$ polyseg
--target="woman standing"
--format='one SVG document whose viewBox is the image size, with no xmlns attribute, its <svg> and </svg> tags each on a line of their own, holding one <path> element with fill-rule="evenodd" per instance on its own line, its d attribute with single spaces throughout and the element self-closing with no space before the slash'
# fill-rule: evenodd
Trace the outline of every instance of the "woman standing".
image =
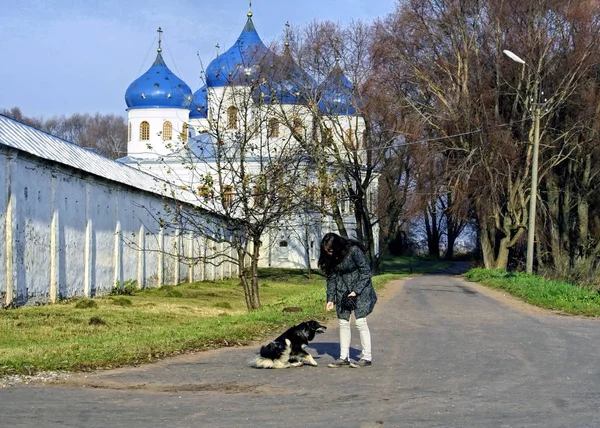
<svg viewBox="0 0 600 428">
<path fill-rule="evenodd" d="M 377 300 L 376 294 L 372 284 L 370 268 L 363 251 L 363 247 L 360 242 L 342 237 L 334 233 L 328 233 L 322 238 L 318 266 L 326 273 L 327 283 L 327 300 L 326 311 L 332 310 L 335 305 L 340 329 L 340 358 L 327 366 L 334 368 L 347 366 L 354 367 L 370 367 L 372 358 L 371 349 L 371 337 L 366 317 L 371 313 Z M 354 312 L 356 326 L 359 333 L 362 350 L 361 359 L 357 362 L 349 362 L 349 350 L 351 339 L 351 331 L 350 320 L 351 312 Z"/>
</svg>

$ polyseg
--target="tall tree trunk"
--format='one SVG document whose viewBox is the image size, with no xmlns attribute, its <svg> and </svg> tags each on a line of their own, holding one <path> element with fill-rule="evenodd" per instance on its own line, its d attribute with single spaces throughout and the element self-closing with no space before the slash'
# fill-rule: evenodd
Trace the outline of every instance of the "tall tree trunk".
<svg viewBox="0 0 600 428">
<path fill-rule="evenodd" d="M 571 208 L 571 179 L 572 163 L 569 159 L 568 164 L 565 183 L 562 188 L 561 219 L 561 247 L 566 250 L 569 262 L 569 268 L 574 267 L 574 260 L 570 236 Z"/>
<path fill-rule="evenodd" d="M 304 245 L 306 261 L 307 276 L 308 280 L 312 278 L 312 273 L 310 253 L 311 253 L 311 246 L 309 228 L 306 224 L 306 220 L 305 219 L 304 232 Z"/>
<path fill-rule="evenodd" d="M 480 235 L 480 241 L 485 268 L 490 269 L 507 269 L 509 252 L 511 241 L 510 237 L 505 236 L 504 235 L 496 245 L 496 237 L 495 235 L 499 233 L 495 227 L 488 228 L 487 224 L 483 221 L 481 226 Z"/>
<path fill-rule="evenodd" d="M 552 255 L 552 261 L 556 269 L 560 272 L 564 272 L 568 265 L 568 259 L 564 255 L 561 243 L 561 238 L 560 207 L 560 190 L 556 181 L 556 177 L 552 171 L 546 177 L 546 184 L 547 190 L 549 219 L 550 251 Z"/>
<path fill-rule="evenodd" d="M 260 248 L 262 243 L 260 240 L 260 235 L 258 236 L 254 236 L 252 241 L 253 245 L 253 248 L 251 260 L 251 267 L 250 271 L 251 277 L 250 289 L 251 305 L 248 309 L 252 310 L 257 309 L 261 307 L 259 292 L 258 269 L 258 265 L 260 254 Z"/>
<path fill-rule="evenodd" d="M 479 235 L 481 250 L 485 268 L 492 269 L 495 265 L 495 255 L 494 248 L 495 244 L 489 235 L 489 230 L 484 220 L 481 222 L 480 227 Z"/>
<path fill-rule="evenodd" d="M 427 237 L 428 251 L 430 256 L 437 258 L 439 258 L 440 254 L 440 239 L 438 226 L 437 221 L 437 215 L 435 209 L 435 205 L 432 210 L 428 204 L 424 212 L 425 225 L 426 229 Z"/>
<path fill-rule="evenodd" d="M 587 256 L 589 248 L 589 205 L 588 198 L 590 181 L 591 165 L 591 153 L 588 153 L 585 157 L 581 179 L 580 183 L 581 189 L 578 193 L 577 205 L 578 225 L 578 235 L 577 239 L 578 247 L 577 259 L 585 259 Z"/>
</svg>

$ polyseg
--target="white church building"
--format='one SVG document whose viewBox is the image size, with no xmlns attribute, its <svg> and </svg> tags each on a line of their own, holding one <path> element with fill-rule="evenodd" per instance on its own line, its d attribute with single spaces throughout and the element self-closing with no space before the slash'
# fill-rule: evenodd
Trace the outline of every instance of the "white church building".
<svg viewBox="0 0 600 428">
<path fill-rule="evenodd" d="M 357 112 L 360 102 L 351 83 L 344 74 L 337 60 L 326 80 L 317 82 L 294 62 L 286 39 L 282 53 L 278 54 L 266 46 L 257 33 L 250 10 L 247 15 L 247 21 L 238 38 L 232 46 L 212 60 L 204 71 L 205 84 L 195 92 L 169 69 L 162 56 L 160 28 L 156 59 L 150 68 L 129 86 L 125 94 L 128 118 L 128 154 L 121 162 L 157 176 L 179 187 L 194 191 L 198 200 L 208 211 L 219 213 L 241 196 L 239 190 L 243 185 L 238 171 L 243 167 L 249 176 L 258 177 L 267 165 L 277 163 L 279 154 L 295 149 L 301 154 L 303 145 L 322 144 L 338 145 L 344 152 L 346 144 L 361 143 L 365 130 L 365 121 Z M 320 240 L 326 232 L 337 232 L 336 224 L 326 211 L 299 206 L 298 212 L 270 225 L 261 246 L 261 266 L 302 268 L 316 265 Z M 337 200 L 349 236 L 356 236 L 354 214 L 348 197 L 340 190 Z M 298 187 L 315 185 L 315 165 L 308 161 L 298 167 L 306 169 L 305 180 L 298 180 Z M 376 200 L 376 179 L 368 190 L 371 204 Z M 234 156 L 244 157 L 243 166 Z"/>
</svg>

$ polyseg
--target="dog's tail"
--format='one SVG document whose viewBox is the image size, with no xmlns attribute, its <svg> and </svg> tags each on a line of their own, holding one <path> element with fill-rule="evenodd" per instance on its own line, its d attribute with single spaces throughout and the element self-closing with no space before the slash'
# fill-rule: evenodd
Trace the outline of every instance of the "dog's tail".
<svg viewBox="0 0 600 428">
<path fill-rule="evenodd" d="M 251 362 L 250 365 L 255 368 L 269 369 L 278 368 L 284 368 L 289 366 L 289 358 L 291 351 L 291 342 L 289 339 L 285 339 L 285 345 L 279 342 L 272 342 L 265 346 L 261 347 L 260 354 L 255 357 Z"/>
<path fill-rule="evenodd" d="M 250 365 L 255 368 L 264 369 L 272 369 L 277 367 L 281 365 L 278 360 L 274 360 L 262 357 L 258 355 L 251 361 Z"/>
</svg>

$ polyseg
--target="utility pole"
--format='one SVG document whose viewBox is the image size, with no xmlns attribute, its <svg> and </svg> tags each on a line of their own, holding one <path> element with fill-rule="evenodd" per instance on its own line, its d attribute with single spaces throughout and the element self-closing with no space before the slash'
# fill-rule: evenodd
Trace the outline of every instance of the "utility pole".
<svg viewBox="0 0 600 428">
<path fill-rule="evenodd" d="M 531 182 L 531 189 L 529 210 L 527 244 L 526 265 L 526 273 L 533 273 L 533 265 L 535 246 L 535 233 L 536 211 L 538 176 L 539 139 L 540 137 L 541 100 L 540 77 L 536 71 L 532 68 L 521 58 L 509 50 L 505 50 L 502 52 L 514 61 L 530 68 L 536 73 L 538 86 L 537 101 L 534 108 L 534 135 L 532 161 Z"/>
<path fill-rule="evenodd" d="M 539 143 L 539 134 L 541 110 L 539 103 L 536 103 L 534 111 L 534 130 L 533 153 L 532 163 L 531 184 L 531 190 L 529 210 L 528 229 L 526 264 L 526 273 L 533 273 L 533 265 L 535 246 L 535 233 L 536 211 L 538 176 L 538 165 Z"/>
</svg>

